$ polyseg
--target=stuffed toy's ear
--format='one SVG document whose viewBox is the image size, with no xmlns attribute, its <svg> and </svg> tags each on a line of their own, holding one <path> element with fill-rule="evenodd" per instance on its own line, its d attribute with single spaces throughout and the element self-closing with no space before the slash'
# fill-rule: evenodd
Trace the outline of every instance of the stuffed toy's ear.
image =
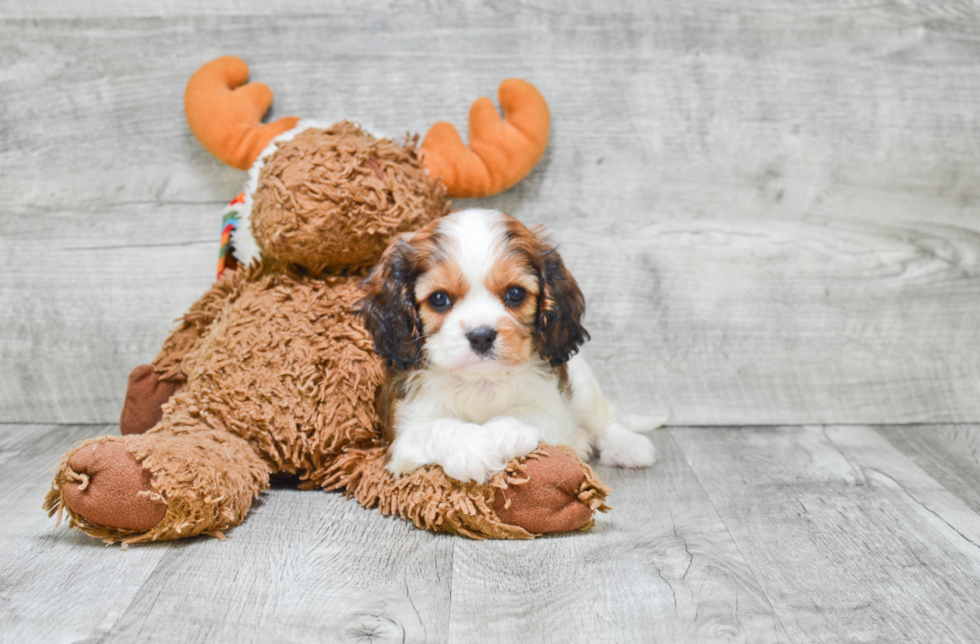
<svg viewBox="0 0 980 644">
<path fill-rule="evenodd" d="M 454 126 L 441 121 L 431 127 L 422 144 L 423 164 L 429 171 L 430 180 L 441 179 L 446 186 L 448 196 L 463 198 L 488 196 L 506 190 L 527 176 L 544 153 L 548 140 L 550 125 L 550 114 L 546 101 L 534 86 L 520 79 L 509 79 L 500 84 L 498 97 L 504 116 L 502 121 L 489 98 L 483 96 L 472 105 L 469 116 L 469 146 L 464 144 Z"/>
<path fill-rule="evenodd" d="M 207 63 L 191 76 L 185 91 L 185 111 L 190 129 L 207 150 L 220 160 L 238 169 L 248 169 L 263 150 L 274 137 L 295 127 L 299 120 L 297 117 L 284 117 L 271 124 L 262 125 L 261 119 L 272 103 L 273 94 L 266 85 L 259 83 L 248 83 L 249 69 L 246 63 L 237 57 L 226 56 Z"/>
</svg>

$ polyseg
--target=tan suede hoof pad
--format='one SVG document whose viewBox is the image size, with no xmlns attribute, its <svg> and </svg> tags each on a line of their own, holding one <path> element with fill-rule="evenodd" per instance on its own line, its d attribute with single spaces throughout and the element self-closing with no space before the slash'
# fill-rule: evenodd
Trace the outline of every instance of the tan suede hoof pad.
<svg viewBox="0 0 980 644">
<path fill-rule="evenodd" d="M 546 447 L 542 450 L 547 453 L 547 457 L 527 460 L 525 473 L 528 482 L 517 485 L 510 485 L 506 488 L 498 491 L 494 499 L 493 508 L 498 518 L 505 523 L 520 527 L 532 533 L 543 534 L 578 530 L 590 522 L 593 516 L 593 510 L 578 498 L 579 489 L 586 477 L 579 461 L 560 450 Z"/>
<path fill-rule="evenodd" d="M 161 380 L 152 365 L 140 365 L 133 370 L 128 379 L 127 392 L 120 418 L 120 430 L 123 435 L 144 433 L 157 424 L 162 418 L 162 407 L 179 389 L 179 383 Z"/>
<path fill-rule="evenodd" d="M 63 487 L 64 503 L 70 510 L 91 523 L 106 527 L 137 532 L 149 531 L 163 519 L 167 510 L 166 504 L 151 498 L 147 493 L 151 491 L 151 477 L 128 451 L 123 443 L 109 440 L 84 446 L 71 456 L 68 464 L 78 481 L 66 482 Z"/>
</svg>

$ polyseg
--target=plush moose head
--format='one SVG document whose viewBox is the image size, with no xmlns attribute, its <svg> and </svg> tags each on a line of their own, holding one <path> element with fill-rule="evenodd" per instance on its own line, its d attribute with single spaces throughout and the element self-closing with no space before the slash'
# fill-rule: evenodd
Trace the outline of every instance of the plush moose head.
<svg viewBox="0 0 980 644">
<path fill-rule="evenodd" d="M 185 107 L 192 133 L 219 159 L 241 169 L 251 168 L 251 178 L 240 215 L 251 224 L 238 226 L 234 241 L 236 258 L 246 263 L 257 256 L 293 265 L 314 273 L 373 265 L 397 233 L 414 230 L 449 211 L 445 197 L 480 197 L 507 189 L 528 175 L 547 146 L 550 119 L 547 104 L 534 87 L 516 78 L 502 82 L 498 96 L 504 115 L 503 121 L 488 97 L 477 100 L 470 110 L 469 145 L 464 145 L 453 125 L 441 121 L 432 127 L 419 148 L 415 137 L 401 144 L 373 134 L 355 122 L 343 121 L 325 127 L 289 116 L 264 126 L 259 120 L 272 102 L 272 92 L 262 83 L 247 83 L 248 69 L 242 60 L 226 56 L 204 66 L 189 80 L 185 96 Z"/>
</svg>

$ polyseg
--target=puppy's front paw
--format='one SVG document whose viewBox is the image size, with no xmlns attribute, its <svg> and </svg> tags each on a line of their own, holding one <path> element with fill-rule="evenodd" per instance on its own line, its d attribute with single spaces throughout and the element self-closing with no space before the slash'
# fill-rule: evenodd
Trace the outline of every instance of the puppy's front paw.
<svg viewBox="0 0 980 644">
<path fill-rule="evenodd" d="M 499 452 L 497 447 L 483 427 L 474 426 L 472 430 L 468 431 L 465 439 L 456 441 L 452 448 L 445 456 L 440 464 L 447 475 L 462 482 L 475 482 L 479 484 L 485 483 L 490 476 L 506 467 L 509 458 L 504 458 Z"/>
<path fill-rule="evenodd" d="M 421 463 L 408 458 L 392 455 L 384 467 L 397 478 L 406 475 L 424 465 L 426 463 Z"/>
<path fill-rule="evenodd" d="M 617 423 L 612 423 L 596 441 L 596 445 L 600 454 L 599 463 L 603 465 L 631 468 L 642 468 L 651 466 L 656 462 L 655 449 L 651 441 L 645 436 L 633 432 Z"/>
<path fill-rule="evenodd" d="M 498 453 L 506 462 L 529 453 L 535 449 L 541 440 L 540 431 L 511 416 L 497 416 L 485 422 L 482 427 L 487 430 L 490 441 L 495 445 Z"/>
<path fill-rule="evenodd" d="M 580 428 L 576 432 L 572 440 L 571 446 L 576 452 L 579 457 L 582 461 L 588 462 L 593 453 L 593 447 L 590 437 L 586 431 Z"/>
</svg>

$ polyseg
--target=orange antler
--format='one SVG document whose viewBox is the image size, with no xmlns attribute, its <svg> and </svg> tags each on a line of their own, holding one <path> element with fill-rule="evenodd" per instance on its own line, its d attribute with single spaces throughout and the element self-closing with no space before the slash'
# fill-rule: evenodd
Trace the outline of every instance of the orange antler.
<svg viewBox="0 0 980 644">
<path fill-rule="evenodd" d="M 262 126 L 261 119 L 272 103 L 273 95 L 267 86 L 261 83 L 246 83 L 249 76 L 248 64 L 236 57 L 226 56 L 207 63 L 194 73 L 188 82 L 185 93 L 185 112 L 191 130 L 204 147 L 220 160 L 234 167 L 248 169 L 261 152 L 275 136 L 295 127 L 299 119 L 295 117 L 286 117 Z"/>
<path fill-rule="evenodd" d="M 464 145 L 453 124 L 439 122 L 431 127 L 422 144 L 423 162 L 433 180 L 439 178 L 445 183 L 449 196 L 462 198 L 487 196 L 506 190 L 520 181 L 530 172 L 543 154 L 547 144 L 550 125 L 550 116 L 547 103 L 535 87 L 521 79 L 509 79 L 500 84 L 498 97 L 504 116 L 502 121 L 489 98 L 483 97 L 472 104 L 469 116 L 469 146 Z"/>
</svg>

